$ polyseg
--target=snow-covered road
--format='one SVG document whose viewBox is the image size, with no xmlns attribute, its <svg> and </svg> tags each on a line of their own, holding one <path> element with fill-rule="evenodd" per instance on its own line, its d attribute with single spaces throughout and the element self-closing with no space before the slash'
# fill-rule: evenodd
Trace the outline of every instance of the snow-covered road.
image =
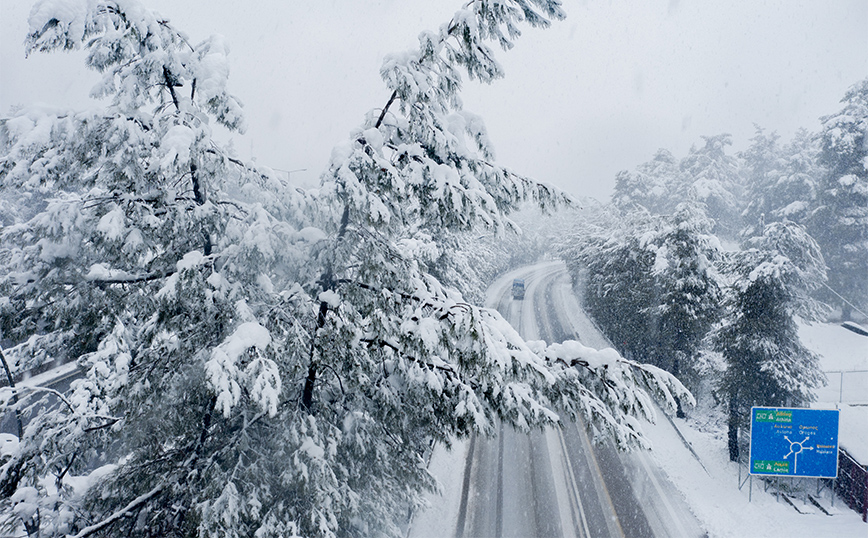
<svg viewBox="0 0 868 538">
<path fill-rule="evenodd" d="M 643 453 L 620 454 L 610 446 L 593 446 L 582 424 L 567 422 L 564 427 L 525 435 L 503 426 L 498 437 L 491 439 L 477 437 L 457 445 L 452 452 L 437 450 L 432 461 L 432 470 L 442 482 L 443 495 L 431 499 L 432 509 L 415 516 L 409 533 L 410 537 L 607 537 L 704 536 L 701 527 L 673 486 L 649 456 Z M 551 342 L 575 339 L 598 349 L 610 346 L 582 310 L 572 290 L 565 267 L 561 262 L 546 262 L 514 271 L 498 279 L 489 290 L 487 306 L 497 309 L 527 339 Z M 525 301 L 512 300 L 511 283 L 514 278 L 525 278 L 526 287 Z"/>
</svg>

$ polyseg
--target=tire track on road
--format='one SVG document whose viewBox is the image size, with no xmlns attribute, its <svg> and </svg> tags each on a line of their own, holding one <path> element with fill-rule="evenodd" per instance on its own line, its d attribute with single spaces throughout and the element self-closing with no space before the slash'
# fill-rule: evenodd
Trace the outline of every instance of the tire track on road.
<svg viewBox="0 0 868 538">
<path fill-rule="evenodd" d="M 593 449 L 596 459 L 604 470 L 606 484 L 612 491 L 618 518 L 628 536 L 707 536 L 699 522 L 685 503 L 682 495 L 656 465 L 651 464 L 651 453 L 637 450 L 627 453 L 619 453 L 610 442 L 601 446 L 595 445 Z M 569 327 L 562 332 L 594 348 L 612 347 L 593 321 L 583 312 L 579 299 L 573 290 L 568 274 L 565 270 L 552 278 L 547 299 L 551 305 L 546 310 L 553 312 L 557 321 L 550 325 Z M 628 492 L 633 501 L 626 502 Z M 558 334 L 557 328 L 550 334 Z"/>
<path fill-rule="evenodd" d="M 455 536 L 466 537 L 550 536 L 575 537 L 649 537 L 654 535 L 616 451 L 611 445 L 595 446 L 591 441 L 582 422 L 572 423 L 565 419 L 562 428 L 524 435 L 500 424 L 498 439 L 472 438 L 462 485 L 460 514 Z M 578 303 L 561 296 L 571 292 L 564 267 L 558 263 L 548 263 L 506 275 L 489 296 L 488 306 L 497 309 L 526 340 L 542 339 L 550 343 L 573 339 L 584 341 L 588 335 L 576 334 L 587 323 L 573 323 L 573 310 Z M 525 277 L 526 295 L 525 300 L 512 300 L 510 284 L 513 277 Z M 598 342 L 583 342 L 594 347 Z"/>
</svg>

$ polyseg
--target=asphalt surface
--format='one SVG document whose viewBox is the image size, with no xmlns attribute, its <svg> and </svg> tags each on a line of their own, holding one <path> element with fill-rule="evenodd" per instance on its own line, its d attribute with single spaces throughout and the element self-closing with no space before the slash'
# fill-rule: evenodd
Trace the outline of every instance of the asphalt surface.
<svg viewBox="0 0 868 538">
<path fill-rule="evenodd" d="M 38 392 L 30 392 L 29 387 L 46 387 L 64 393 L 68 391 L 73 380 L 81 376 L 81 371 L 73 364 L 67 364 L 16 382 L 16 386 L 20 393 L 22 399 L 38 399 L 45 395 Z M 14 413 L 5 409 L 0 412 L 0 433 L 18 435 L 17 421 Z M 37 413 L 47 405 L 54 405 L 59 401 L 54 395 L 48 395 L 44 405 L 37 405 L 32 412 Z"/>
<path fill-rule="evenodd" d="M 453 536 L 462 538 L 505 537 L 635 537 L 704 536 L 699 523 L 688 509 L 680 494 L 669 482 L 647 453 L 621 454 L 609 444 L 596 444 L 584 424 L 566 421 L 562 427 L 524 435 L 503 424 L 495 438 L 473 437 L 467 445 L 461 480 L 456 480 L 452 490 L 443 491 L 443 502 L 449 502 L 451 496 L 459 496 L 455 521 L 420 519 L 409 531 L 411 537 L 434 536 Z M 489 291 L 488 307 L 495 308 L 528 340 L 544 340 L 549 343 L 573 339 L 595 348 L 611 347 L 582 310 L 574 294 L 564 264 L 557 262 L 546 262 L 514 271 L 500 279 Z M 525 278 L 525 300 L 513 300 L 511 290 L 512 278 Z"/>
</svg>

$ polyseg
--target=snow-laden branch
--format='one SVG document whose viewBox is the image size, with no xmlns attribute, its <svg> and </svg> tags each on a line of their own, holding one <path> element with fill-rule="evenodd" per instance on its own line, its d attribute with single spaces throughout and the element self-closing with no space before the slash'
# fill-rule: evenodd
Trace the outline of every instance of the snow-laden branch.
<svg viewBox="0 0 868 538">
<path fill-rule="evenodd" d="M 93 525 L 84 528 L 78 533 L 70 538 L 84 538 L 100 531 L 119 520 L 132 514 L 132 512 L 146 503 L 156 496 L 166 487 L 162 484 L 155 487 L 148 492 L 136 498 L 127 505 L 107 518 Z"/>
<path fill-rule="evenodd" d="M 84 528 L 76 538 L 111 532 L 112 524 L 141 512 L 151 535 L 174 535 L 193 523 L 202 536 L 297 535 L 328 537 L 376 532 L 399 537 L 395 507 L 415 502 L 433 480 L 419 463 L 430 442 L 489 430 L 497 417 L 524 429 L 558 422 L 557 408 L 584 413 L 624 443 L 641 439 L 633 419 L 647 403 L 644 387 L 665 392 L 667 379 L 617 359 L 603 365 L 590 356 L 533 348 L 496 312 L 473 306 L 431 274 L 455 271 L 452 234 L 481 225 L 500 230 L 512 226 L 506 214 L 528 198 L 556 205 L 558 191 L 495 165 L 482 119 L 461 109 L 459 72 L 490 81 L 502 73 L 487 43 L 509 47 L 522 23 L 540 25 L 561 15 L 558 0 L 473 0 L 435 32 L 422 33 L 417 50 L 389 57 L 382 73 L 391 98 L 335 151 L 320 188 L 298 194 L 268 171 L 229 157 L 212 141 L 211 125 L 241 126 L 240 104 L 224 91 L 229 69 L 219 37 L 192 47 L 164 21 L 132 0 L 101 4 L 82 0 L 78 12 L 62 10 L 72 2 L 40 1 L 31 20 L 30 50 L 86 47 L 89 65 L 105 75 L 95 94 L 105 98 L 105 113 L 67 116 L 32 111 L 0 122 L 0 172 L 5 186 L 52 199 L 30 208 L 2 238 L 0 289 L 22 290 L 0 306 L 20 343 L 43 328 L 68 338 L 38 339 L 30 347 L 62 351 L 90 366 L 85 380 L 33 422 L 20 451 L 4 468 L 23 470 L 3 483 L 9 488 L 67 466 L 74 475 L 85 463 L 62 452 L 106 449 L 125 458 L 81 499 L 68 500 Z M 88 437 L 82 424 L 92 411 L 98 428 L 122 419 L 123 433 L 112 428 Z M 45 305 L 39 312 L 15 310 L 32 304 Z"/>
<path fill-rule="evenodd" d="M 66 398 L 64 394 L 54 389 L 48 387 L 27 385 L 18 388 L 17 390 L 22 392 L 29 392 L 36 393 L 41 392 L 50 394 L 59 399 L 62 403 L 66 405 L 73 414 L 85 419 L 97 419 L 107 421 L 105 423 L 95 427 L 86 428 L 85 431 L 92 431 L 109 426 L 121 420 L 121 417 L 116 417 L 98 414 L 88 415 L 77 415 L 78 412 L 71 402 Z"/>
</svg>

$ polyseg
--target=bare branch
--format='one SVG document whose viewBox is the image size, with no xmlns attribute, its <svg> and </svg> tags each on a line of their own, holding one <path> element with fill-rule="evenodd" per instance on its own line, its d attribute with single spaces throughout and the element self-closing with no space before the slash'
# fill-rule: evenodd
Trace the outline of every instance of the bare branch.
<svg viewBox="0 0 868 538">
<path fill-rule="evenodd" d="M 387 112 L 397 97 L 397 91 L 393 91 L 388 101 L 382 110 L 375 125 L 375 128 L 379 128 L 383 121 Z"/>
</svg>

